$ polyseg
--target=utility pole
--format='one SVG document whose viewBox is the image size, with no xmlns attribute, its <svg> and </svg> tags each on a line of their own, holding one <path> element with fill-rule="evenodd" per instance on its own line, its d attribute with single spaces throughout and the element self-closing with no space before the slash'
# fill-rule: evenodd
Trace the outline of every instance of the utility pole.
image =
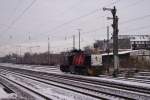
<svg viewBox="0 0 150 100">
<path fill-rule="evenodd" d="M 21 63 L 21 45 L 19 45 L 15 46 L 19 48 L 19 55 L 16 51 L 17 56 L 16 60 L 17 59 L 16 61 L 19 63 Z"/>
<path fill-rule="evenodd" d="M 75 50 L 75 35 L 73 35 L 73 50 Z"/>
<path fill-rule="evenodd" d="M 18 50 L 16 48 L 16 65 L 18 62 Z"/>
<path fill-rule="evenodd" d="M 109 49 L 109 26 L 107 26 L 107 49 Z"/>
<path fill-rule="evenodd" d="M 50 38 L 48 36 L 48 64 L 50 64 Z"/>
<path fill-rule="evenodd" d="M 104 12 L 106 10 L 111 11 L 111 12 L 113 16 L 113 18 L 108 17 L 108 19 L 112 19 L 113 21 L 112 27 L 113 29 L 113 47 L 114 61 L 114 71 L 113 76 L 116 77 L 117 77 L 117 76 L 119 69 L 119 63 L 118 50 L 118 16 L 116 16 L 116 11 L 117 11 L 115 7 L 115 5 L 113 9 L 109 8 L 103 8 Z"/>
<path fill-rule="evenodd" d="M 80 49 L 80 33 L 81 29 L 78 29 L 79 35 L 79 51 Z"/>
<path fill-rule="evenodd" d="M 108 54 L 109 52 L 109 26 L 107 26 L 107 37 L 105 50 Z M 104 41 L 105 43 L 105 38 Z"/>
<path fill-rule="evenodd" d="M 107 72 L 109 75 L 109 65 L 110 59 L 109 54 L 110 50 L 109 45 L 109 26 L 107 26 L 107 50 L 106 48 L 107 56 L 107 64 L 108 62 L 107 67 Z"/>
</svg>

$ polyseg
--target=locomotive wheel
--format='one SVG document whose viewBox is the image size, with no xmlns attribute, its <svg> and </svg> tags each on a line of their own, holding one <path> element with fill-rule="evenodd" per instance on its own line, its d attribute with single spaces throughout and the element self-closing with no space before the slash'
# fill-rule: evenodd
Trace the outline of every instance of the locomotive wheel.
<svg viewBox="0 0 150 100">
<path fill-rule="evenodd" d="M 83 75 L 87 75 L 87 71 L 85 67 L 77 66 L 70 66 L 70 73 L 75 74 Z"/>
<path fill-rule="evenodd" d="M 71 66 L 69 67 L 70 73 L 75 74 L 75 66 Z"/>
<path fill-rule="evenodd" d="M 94 68 L 88 68 L 88 74 L 91 76 L 96 76 L 96 69 Z"/>
<path fill-rule="evenodd" d="M 61 65 L 60 68 L 61 71 L 64 72 L 69 72 L 69 66 L 63 65 Z"/>
</svg>

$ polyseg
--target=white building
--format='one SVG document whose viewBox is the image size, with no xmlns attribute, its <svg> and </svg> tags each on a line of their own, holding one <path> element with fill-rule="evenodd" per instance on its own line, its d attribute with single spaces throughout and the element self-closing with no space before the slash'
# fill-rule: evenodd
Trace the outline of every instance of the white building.
<svg viewBox="0 0 150 100">
<path fill-rule="evenodd" d="M 118 35 L 118 39 L 130 39 L 131 44 L 131 48 L 135 50 L 136 49 L 150 49 L 150 35 Z"/>
</svg>

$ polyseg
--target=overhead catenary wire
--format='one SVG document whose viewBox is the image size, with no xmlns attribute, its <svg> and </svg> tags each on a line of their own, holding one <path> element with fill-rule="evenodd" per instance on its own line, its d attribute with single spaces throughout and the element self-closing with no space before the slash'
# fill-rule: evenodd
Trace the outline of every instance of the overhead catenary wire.
<svg viewBox="0 0 150 100">
<path fill-rule="evenodd" d="M 121 32 L 130 32 L 134 31 L 147 29 L 150 28 L 150 25 L 145 25 L 147 26 L 136 27 L 138 28 L 128 29 L 127 31 L 125 30 Z"/>
<path fill-rule="evenodd" d="M 95 13 L 101 9 L 96 9 L 86 14 L 73 19 L 66 22 L 62 24 L 57 26 L 51 30 L 46 32 L 41 33 L 43 34 L 44 33 L 53 32 L 51 31 L 58 29 L 56 28 L 60 28 L 64 26 L 73 22 L 74 21 L 81 19 L 90 15 L 94 13 Z M 24 14 L 30 7 L 31 9 L 31 7 L 35 2 L 37 0 L 33 0 L 29 6 L 15 19 L 11 22 L 11 24 L 6 28 L 8 29 L 4 30 L 4 32 L 8 31 L 11 27 L 12 29 L 12 27 Z M 116 0 L 115 2 L 108 4 L 110 5 L 116 3 L 119 1 L 121 0 Z M 117 2 L 116 2 L 116 1 L 117 1 Z"/>
<path fill-rule="evenodd" d="M 77 19 L 72 21 L 70 20 L 72 22 L 69 23 L 69 20 L 67 24 L 67 22 L 63 23 L 65 24 L 60 27 L 58 27 L 58 29 L 62 27 L 65 25 L 67 25 L 73 22 L 77 20 L 79 20 Z M 83 32 L 83 34 L 86 33 L 91 33 L 93 31 L 91 30 L 92 31 L 87 32 L 89 31 L 85 32 Z M 123 23 L 127 23 L 129 22 L 125 22 Z M 130 19 L 128 20 L 125 21 L 129 21 Z M 130 21 L 130 22 L 134 22 L 132 21 Z M 80 19 L 82 18 L 78 18 Z M 130 20 L 134 20 L 132 19 Z M 97 11 L 96 10 L 96 12 L 97 12 Z M 85 17 L 86 17 L 86 16 L 85 15 Z M 83 16 L 83 18 L 84 18 L 84 17 Z M 146 18 L 147 18 L 147 17 L 146 16 Z M 138 18 L 138 20 L 139 20 L 139 19 Z M 57 29 L 57 28 L 56 27 L 56 29 Z M 54 30 L 55 30 L 55 29 L 54 28 Z M 96 30 L 96 29 L 95 28 L 95 30 Z M 98 28 L 98 30 L 99 30 L 99 29 Z M 51 30 L 50 31 L 51 33 Z"/>
<path fill-rule="evenodd" d="M 106 5 L 104 6 L 109 6 L 114 5 L 120 2 L 122 0 L 117 0 L 113 2 Z"/>
<path fill-rule="evenodd" d="M 46 31 L 39 34 L 48 33 L 50 33 L 54 31 L 57 31 L 55 30 L 65 26 L 66 25 L 67 25 L 75 21 L 86 17 L 91 15 L 91 14 L 95 13 L 99 11 L 102 11 L 102 8 L 93 10 L 90 12 L 80 16 L 72 19 L 55 27 L 48 31 Z M 108 4 L 109 5 L 104 5 L 106 6 L 115 4 L 121 1 L 122 0 L 117 0 L 113 2 Z M 100 17 L 105 17 L 103 16 L 102 16 Z"/>
<path fill-rule="evenodd" d="M 78 1 L 74 4 L 70 6 L 69 7 L 69 8 L 64 11 L 61 12 L 57 15 L 62 15 L 66 13 L 67 11 L 72 10 L 75 6 L 76 8 L 78 4 L 82 1 L 84 0 L 80 0 Z"/>
<path fill-rule="evenodd" d="M 14 8 L 13 8 L 12 12 L 9 17 L 8 20 L 9 21 L 16 12 L 20 5 L 22 1 L 20 0 L 19 0 Z M 8 25 L 2 24 L 0 24 L 1 27 L 8 28 Z"/>
<path fill-rule="evenodd" d="M 142 16 L 139 17 L 136 17 L 132 19 L 127 20 L 119 23 L 121 24 L 119 25 L 125 24 L 139 20 L 142 20 L 146 18 L 150 17 L 150 14 Z"/>
<path fill-rule="evenodd" d="M 72 4 L 72 5 L 67 8 L 69 9 L 65 9 L 65 10 L 58 13 L 57 12 L 57 16 L 61 16 L 65 14 L 67 12 L 71 10 L 77 6 L 81 1 L 82 1 L 84 0 L 80 0 L 78 1 L 74 4 Z M 44 25 L 45 24 L 40 23 L 39 26 L 40 27 Z M 52 21 L 50 20 L 46 21 L 48 22 Z"/>
<path fill-rule="evenodd" d="M 64 23 L 59 26 L 58 27 L 60 27 L 70 23 L 74 21 L 82 18 L 83 17 L 89 16 L 88 15 L 93 13 L 99 9 L 95 10 L 87 14 L 76 18 Z M 110 5 L 114 4 L 122 0 L 116 0 L 115 2 L 108 4 Z M 55 28 L 53 29 L 55 30 L 57 27 Z"/>
<path fill-rule="evenodd" d="M 16 5 L 13 9 L 11 14 L 9 18 L 7 19 L 10 20 L 13 16 L 13 14 L 14 16 L 17 10 L 18 10 L 20 5 L 21 5 L 22 1 L 23 0 L 19 0 Z"/>
<path fill-rule="evenodd" d="M 143 16 L 137 17 L 136 17 L 132 19 L 127 20 L 120 23 L 121 26 L 125 24 L 129 24 L 129 23 L 137 21 L 147 19 L 145 18 L 150 18 L 150 14 L 148 14 Z M 135 31 L 139 30 L 143 30 L 149 28 L 150 25 L 146 25 L 146 26 L 139 27 L 131 29 L 128 30 L 130 31 L 134 31 L 137 30 Z M 126 31 L 125 30 L 125 32 L 126 32 Z"/>
<path fill-rule="evenodd" d="M 53 31 L 57 29 L 58 28 L 60 28 L 68 24 L 72 23 L 72 22 L 86 17 L 91 15 L 92 14 L 97 12 L 101 10 L 102 9 L 96 9 L 86 14 L 75 18 L 71 20 L 69 20 L 69 21 L 57 26 L 51 30 L 46 32 L 41 33 L 43 34 L 44 33 L 48 33 Z M 95 29 L 97 30 L 92 30 L 95 31 L 100 29 Z M 103 15 L 102 17 L 104 17 Z"/>
<path fill-rule="evenodd" d="M 99 9 L 96 9 L 88 13 L 75 18 L 68 21 L 55 27 L 48 31 L 40 33 L 42 34 L 45 33 L 50 33 L 54 31 L 56 31 L 56 29 L 63 27 L 66 25 L 67 25 L 75 21 L 86 17 L 91 15 L 91 14 L 95 13 L 99 11 Z"/>
<path fill-rule="evenodd" d="M 146 0 L 138 0 L 134 2 L 129 4 L 129 5 L 123 7 L 122 9 L 124 10 L 130 7 L 136 6 L 137 5 Z"/>
<path fill-rule="evenodd" d="M 65 45 L 67 45 L 68 48 L 71 47 L 72 46 L 72 42 L 69 41 L 72 40 L 72 36 L 64 36 L 64 38 L 60 38 L 60 39 L 56 41 L 58 42 L 59 40 L 59 42 L 63 43 L 60 41 L 64 41 L 65 39 Z M 92 32 L 95 32 L 103 28 L 98 28 L 96 29 L 84 32 L 83 32 L 82 36 L 84 34 L 88 34 Z M 58 47 L 56 48 L 64 47 L 64 45 L 60 44 L 59 43 L 59 47 L 58 44 L 56 47 L 56 45 L 52 47 L 54 48 Z M 85 36 L 83 40 L 83 38 L 81 38 L 81 42 L 90 43 L 92 42 L 86 41 L 85 40 Z M 75 36 L 78 37 L 77 33 Z M 69 47 L 68 47 L 68 46 L 69 46 Z"/>
<path fill-rule="evenodd" d="M 82 35 L 86 35 L 85 34 L 87 35 L 90 34 L 94 32 L 96 32 L 100 30 L 104 30 L 106 28 L 104 27 L 99 27 L 101 28 L 96 28 L 91 30 L 85 31 L 82 32 Z M 72 35 L 68 36 L 64 35 L 66 36 L 57 36 L 58 37 L 59 37 L 58 41 L 67 40 L 72 39 Z M 78 37 L 77 33 L 75 36 Z M 62 37 L 63 37 L 63 38 L 62 39 Z M 56 37 L 56 36 L 55 36 L 55 37 Z"/>
<path fill-rule="evenodd" d="M 11 25 L 8 25 L 7 29 L 6 29 L 2 32 L 6 32 L 13 27 L 14 24 L 20 19 L 21 19 L 21 18 L 33 5 L 36 1 L 37 0 L 33 0 L 22 12 L 22 13 L 13 20 L 10 24 Z"/>
</svg>

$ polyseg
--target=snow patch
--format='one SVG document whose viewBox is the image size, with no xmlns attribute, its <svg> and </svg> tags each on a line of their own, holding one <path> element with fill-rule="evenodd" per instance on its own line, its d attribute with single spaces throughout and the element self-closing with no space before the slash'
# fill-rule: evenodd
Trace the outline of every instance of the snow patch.
<svg viewBox="0 0 150 100">
<path fill-rule="evenodd" d="M 14 93 L 12 93 L 10 94 L 6 93 L 2 87 L 0 87 L 0 100 L 3 99 L 14 99 L 18 96 Z"/>
</svg>

